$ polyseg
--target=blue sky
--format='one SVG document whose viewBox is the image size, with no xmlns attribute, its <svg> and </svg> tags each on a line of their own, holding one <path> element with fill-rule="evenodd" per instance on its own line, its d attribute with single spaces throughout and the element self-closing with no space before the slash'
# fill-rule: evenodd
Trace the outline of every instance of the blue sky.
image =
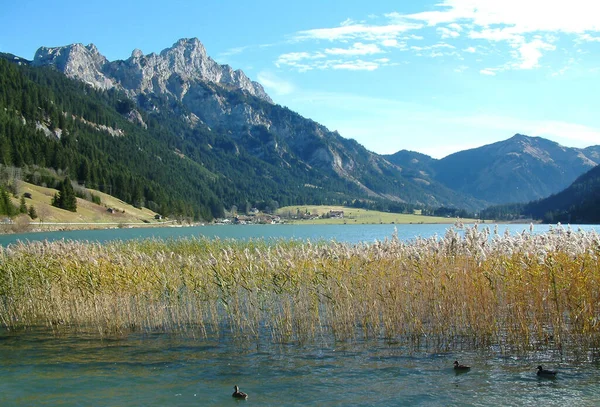
<svg viewBox="0 0 600 407">
<path fill-rule="evenodd" d="M 0 10 L 0 50 L 32 59 L 38 47 L 93 43 L 109 60 L 126 59 L 136 47 L 148 54 L 171 46 L 180 38 L 198 37 L 215 61 L 228 64 L 263 84 L 274 101 L 318 122 L 348 138 L 354 138 L 370 150 L 386 155 L 405 148 L 440 158 L 453 152 L 503 140 L 517 133 L 548 138 L 570 148 L 600 144 L 600 2 L 588 0 L 525 0 L 341 1 L 176 1 L 71 1 L 7 0 Z"/>
</svg>

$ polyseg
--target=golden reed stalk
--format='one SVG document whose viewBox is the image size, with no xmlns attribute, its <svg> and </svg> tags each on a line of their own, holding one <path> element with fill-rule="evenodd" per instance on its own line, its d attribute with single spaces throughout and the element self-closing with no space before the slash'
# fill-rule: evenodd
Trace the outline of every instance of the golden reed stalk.
<svg viewBox="0 0 600 407">
<path fill-rule="evenodd" d="M 17 244 L 0 250 L 0 324 L 10 330 L 45 325 L 59 332 L 63 329 L 90 330 L 106 335 L 153 331 L 184 333 L 204 337 L 225 333 L 244 340 L 286 342 L 378 339 L 440 349 L 479 348 L 494 345 L 515 351 L 543 348 L 588 352 L 600 349 L 600 239 L 595 232 L 575 232 L 558 226 L 546 234 L 499 235 L 476 227 L 465 230 L 464 236 L 451 229 L 442 237 L 400 242 L 395 236 L 381 243 L 352 245 L 333 242 L 285 241 L 255 241 L 241 242 L 203 239 L 130 241 L 102 244 L 66 241 Z"/>
</svg>

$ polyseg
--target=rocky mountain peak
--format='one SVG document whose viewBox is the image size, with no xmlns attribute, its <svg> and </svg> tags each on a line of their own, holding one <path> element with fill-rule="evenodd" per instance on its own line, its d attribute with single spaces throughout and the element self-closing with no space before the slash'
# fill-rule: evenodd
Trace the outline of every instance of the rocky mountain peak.
<svg viewBox="0 0 600 407">
<path fill-rule="evenodd" d="M 107 58 L 100 54 L 94 44 L 85 45 L 79 43 L 58 47 L 42 47 L 37 50 L 32 65 L 37 66 L 50 65 L 65 73 L 66 76 L 83 81 L 97 88 L 104 89 L 112 88 L 114 85 L 113 81 L 101 73 L 102 69 L 108 62 Z"/>
<path fill-rule="evenodd" d="M 161 54 L 166 53 L 173 50 L 181 50 L 185 52 L 189 52 L 191 54 L 200 55 L 205 58 L 207 57 L 206 49 L 205 49 L 204 45 L 200 42 L 198 38 L 182 38 L 177 41 L 173 46 L 162 51 Z"/>
<path fill-rule="evenodd" d="M 136 48 L 132 51 L 131 58 L 139 58 L 143 57 L 144 54 L 143 53 L 141 50 Z"/>
<path fill-rule="evenodd" d="M 209 82 L 230 88 L 236 88 L 272 103 L 270 98 L 259 83 L 252 81 L 240 70 L 235 71 L 227 65 L 220 65 L 207 55 L 205 47 L 197 38 L 179 39 L 172 47 L 165 49 L 158 54 L 153 53 L 146 55 L 139 49 L 133 50 L 130 58 L 124 61 L 120 60 L 110 62 L 100 54 L 93 44 L 86 46 L 75 44 L 55 48 L 41 47 L 36 53 L 33 64 L 37 66 L 50 65 L 65 73 L 67 76 L 81 80 L 97 88 L 104 89 L 118 87 L 133 95 L 155 92 L 162 94 L 170 94 L 181 100 L 195 83 L 199 81 Z"/>
</svg>

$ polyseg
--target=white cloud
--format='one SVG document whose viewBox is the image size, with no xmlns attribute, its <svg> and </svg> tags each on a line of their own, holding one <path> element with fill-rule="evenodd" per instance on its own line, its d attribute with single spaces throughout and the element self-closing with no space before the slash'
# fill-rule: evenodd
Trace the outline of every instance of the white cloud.
<svg viewBox="0 0 600 407">
<path fill-rule="evenodd" d="M 423 28 L 423 24 L 408 22 L 398 24 L 376 25 L 368 25 L 360 23 L 351 23 L 332 28 L 324 28 L 307 30 L 296 33 L 293 38 L 297 41 L 310 40 L 327 40 L 331 41 L 350 40 L 356 39 L 372 41 L 380 41 L 388 39 L 392 39 L 407 31 Z"/>
<path fill-rule="evenodd" d="M 497 75 L 496 74 L 495 69 L 491 68 L 486 68 L 481 70 L 480 69 L 480 73 L 484 75 L 493 76 Z"/>
<path fill-rule="evenodd" d="M 296 62 L 307 59 L 313 59 L 321 57 L 322 56 L 318 54 L 314 54 L 306 52 L 291 52 L 293 53 L 288 53 L 280 55 L 277 61 L 281 63 L 285 63 Z"/>
<path fill-rule="evenodd" d="M 325 58 L 325 54 L 318 52 L 314 53 L 304 52 L 290 52 L 292 53 L 281 54 L 275 62 L 275 64 L 278 68 L 286 65 L 294 68 L 301 72 L 304 72 L 309 70 L 314 69 L 315 65 L 314 60 Z"/>
<path fill-rule="evenodd" d="M 388 47 L 394 47 L 398 46 L 398 41 L 395 39 L 386 39 L 382 41 L 382 45 Z"/>
<path fill-rule="evenodd" d="M 361 70 L 371 71 L 375 70 L 379 68 L 380 64 L 375 62 L 359 60 L 354 60 L 356 61 L 339 62 L 331 64 L 331 68 L 338 70 L 350 70 L 354 71 Z"/>
<path fill-rule="evenodd" d="M 515 60 L 504 65 L 505 69 L 532 69 L 540 66 L 539 61 L 545 51 L 552 51 L 556 49 L 552 44 L 558 40 L 557 34 L 567 34 L 577 36 L 580 41 L 591 42 L 600 41 L 600 37 L 590 34 L 600 32 L 600 21 L 597 17 L 600 12 L 600 3 L 588 0 L 555 1 L 551 0 L 504 0 L 500 1 L 484 0 L 441 0 L 432 11 L 409 14 L 391 13 L 386 16 L 396 23 L 407 23 L 416 22 L 435 28 L 442 39 L 457 37 L 461 30 L 466 30 L 467 37 L 474 40 L 486 40 L 492 42 L 504 42 L 517 51 L 507 54 Z M 544 37 L 537 37 L 542 33 Z"/>
<path fill-rule="evenodd" d="M 397 13 L 390 14 L 396 22 L 403 21 L 418 21 L 433 27 L 444 23 L 449 24 L 467 20 L 478 27 L 488 27 L 496 25 L 502 25 L 514 27 L 515 31 L 519 33 L 548 32 L 581 33 L 588 31 L 600 31 L 600 21 L 597 16 L 600 9 L 597 2 L 588 0 L 553 1 L 543 0 L 509 0 L 497 1 L 475 0 L 443 0 L 436 5 L 440 10 L 404 15 Z"/>
<path fill-rule="evenodd" d="M 329 48 L 324 51 L 326 54 L 335 55 L 343 55 L 350 56 L 363 55 L 367 55 L 376 54 L 384 52 L 375 44 L 365 44 L 358 42 L 353 44 L 350 48 Z"/>
<path fill-rule="evenodd" d="M 248 48 L 250 48 L 248 46 L 244 46 L 242 47 L 235 47 L 220 53 L 219 55 L 224 57 L 229 56 L 236 55 L 241 53 Z"/>
<path fill-rule="evenodd" d="M 468 36 L 472 39 L 482 39 L 495 42 L 505 41 L 511 44 L 520 43 L 524 41 L 524 37 L 517 32 L 514 28 L 494 28 L 492 29 L 486 28 L 479 31 L 473 31 L 469 32 Z"/>
<path fill-rule="evenodd" d="M 381 45 L 385 47 L 392 48 L 406 48 L 407 45 L 406 42 L 400 42 L 396 39 L 386 39 L 382 41 L 381 40 Z"/>
<path fill-rule="evenodd" d="M 449 44 L 445 43 L 436 43 L 436 44 L 425 46 L 411 46 L 410 48 L 413 50 L 419 51 L 426 50 L 438 49 L 442 48 L 455 49 L 455 47 Z"/>
<path fill-rule="evenodd" d="M 600 22 L 600 2 L 592 0 L 497 0 L 438 0 L 431 10 L 417 13 L 390 12 L 383 17 L 369 16 L 369 23 L 347 19 L 338 26 L 310 29 L 297 32 L 291 36 L 292 42 L 312 41 L 317 44 L 325 40 L 336 45 L 318 49 L 318 53 L 350 58 L 360 56 L 364 62 L 370 62 L 368 56 L 388 52 L 393 56 L 394 49 L 415 51 L 418 56 L 454 56 L 459 59 L 463 59 L 463 53 L 476 53 L 494 59 L 493 63 L 485 62 L 488 66 L 495 65 L 493 69 L 480 66 L 482 73 L 490 75 L 509 70 L 529 70 L 539 68 L 544 55 L 557 49 L 555 45 L 561 39 L 561 50 L 565 33 L 580 45 L 600 40 Z M 461 40 L 461 51 L 447 52 L 435 51 L 428 45 L 415 47 L 414 40 L 423 40 L 425 35 L 430 35 L 433 30 L 439 39 L 453 41 Z M 290 65 L 299 70 L 314 69 L 317 65 L 321 68 L 331 68 L 338 64 L 333 61 L 309 63 L 302 61 L 284 60 L 280 58 L 277 63 Z M 353 66 L 352 60 L 342 62 Z M 498 62 L 497 57 L 506 58 Z M 431 52 L 423 52 L 427 48 Z"/>
<path fill-rule="evenodd" d="M 455 23 L 452 23 L 448 25 L 448 28 L 453 29 L 451 30 L 457 31 L 459 32 L 463 30 L 463 29 L 459 24 Z"/>
<path fill-rule="evenodd" d="M 296 87 L 290 82 L 282 79 L 273 73 L 268 71 L 260 71 L 257 76 L 258 82 L 262 84 L 269 92 L 272 92 L 278 95 L 287 95 L 293 93 Z"/>
<path fill-rule="evenodd" d="M 438 27 L 436 32 L 440 33 L 442 39 L 453 38 L 455 38 L 460 36 L 459 32 L 450 29 L 445 27 Z"/>
<path fill-rule="evenodd" d="M 555 50 L 556 48 L 554 45 L 546 43 L 539 39 L 536 39 L 531 42 L 522 44 L 518 49 L 521 60 L 519 65 L 518 63 L 518 67 L 522 69 L 530 69 L 535 68 L 539 66 L 539 60 L 542 56 L 542 50 Z"/>
<path fill-rule="evenodd" d="M 359 71 L 372 71 L 377 69 L 382 66 L 396 65 L 387 58 L 378 58 L 371 61 L 360 59 L 351 59 L 351 57 L 362 56 L 368 56 L 376 51 L 369 47 L 363 49 L 361 46 L 348 49 L 335 49 L 325 50 L 326 54 L 320 52 L 314 53 L 302 52 L 283 54 L 279 57 L 275 63 L 278 68 L 286 65 L 292 67 L 300 72 L 304 72 L 316 69 L 324 70 L 329 69 Z M 335 59 L 328 59 L 327 56 L 331 56 L 342 57 Z"/>
<path fill-rule="evenodd" d="M 579 36 L 579 39 L 587 42 L 600 42 L 600 37 L 594 37 L 587 33 L 583 34 L 584 35 Z"/>
</svg>

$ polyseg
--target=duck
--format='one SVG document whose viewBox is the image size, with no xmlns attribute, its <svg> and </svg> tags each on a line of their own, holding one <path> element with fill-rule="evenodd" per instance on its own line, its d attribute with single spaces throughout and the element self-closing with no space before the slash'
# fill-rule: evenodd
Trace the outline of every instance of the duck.
<svg viewBox="0 0 600 407">
<path fill-rule="evenodd" d="M 543 368 L 540 364 L 537 368 L 538 369 L 537 374 L 538 377 L 555 378 L 557 373 L 557 371 L 553 371 L 544 369 Z"/>
<path fill-rule="evenodd" d="M 471 367 L 466 365 L 461 364 L 460 365 L 458 361 L 455 361 L 454 364 L 454 370 L 457 371 L 461 372 L 465 372 L 471 369 Z"/>
<path fill-rule="evenodd" d="M 232 397 L 239 399 L 247 399 L 248 397 L 249 396 L 245 393 L 240 391 L 238 386 L 236 384 L 234 387 L 234 391 L 232 395 Z"/>
</svg>

